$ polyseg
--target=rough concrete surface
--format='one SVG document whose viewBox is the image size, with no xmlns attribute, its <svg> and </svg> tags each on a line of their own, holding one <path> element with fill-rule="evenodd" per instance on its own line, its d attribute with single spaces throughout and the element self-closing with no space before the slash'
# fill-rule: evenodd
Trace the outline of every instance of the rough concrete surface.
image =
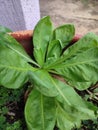
<svg viewBox="0 0 98 130">
<path fill-rule="evenodd" d="M 40 5 L 41 17 L 48 15 L 50 15 L 55 26 L 59 26 L 59 25 L 67 23 L 71 23 L 75 25 L 76 29 L 76 34 L 81 34 L 83 35 L 87 33 L 88 32 L 93 32 L 97 34 L 98 34 L 98 0 L 38 0 L 40 1 Z"/>
</svg>

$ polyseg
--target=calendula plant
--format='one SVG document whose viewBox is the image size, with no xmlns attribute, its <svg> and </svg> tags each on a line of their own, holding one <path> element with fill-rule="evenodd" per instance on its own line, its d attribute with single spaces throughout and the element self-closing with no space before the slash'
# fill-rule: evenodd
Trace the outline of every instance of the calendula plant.
<svg viewBox="0 0 98 130">
<path fill-rule="evenodd" d="M 82 120 L 92 119 L 96 119 L 98 116 L 98 108 L 93 104 L 85 100 L 79 96 L 75 89 L 81 90 L 85 90 L 98 81 L 98 36 L 92 33 L 89 33 L 84 36 L 78 41 L 74 45 L 68 46 L 74 37 L 75 33 L 75 29 L 73 25 L 69 24 L 66 24 L 55 29 L 54 29 L 51 21 L 49 16 L 45 16 L 47 17 L 42 18 L 35 27 L 33 34 L 33 41 L 32 43 L 34 47 L 32 53 L 33 59 L 28 55 L 20 44 L 11 36 L 3 31 L 0 32 L 0 85 L 9 88 L 15 89 L 20 88 L 24 84 L 29 81 L 34 86 L 27 99 L 25 107 L 25 119 L 27 124 L 28 130 L 53 130 L 56 125 L 59 130 L 70 130 L 74 127 L 80 127 Z M 64 78 L 65 82 L 61 81 L 57 76 Z"/>
</svg>

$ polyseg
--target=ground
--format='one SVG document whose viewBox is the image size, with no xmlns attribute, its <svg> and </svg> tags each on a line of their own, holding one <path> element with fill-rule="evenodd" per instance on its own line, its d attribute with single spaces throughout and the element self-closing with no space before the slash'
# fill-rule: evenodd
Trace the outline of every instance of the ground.
<svg viewBox="0 0 98 130">
<path fill-rule="evenodd" d="M 55 26 L 58 26 L 62 24 L 69 23 L 73 23 L 75 25 L 76 29 L 76 34 L 81 34 L 83 35 L 87 33 L 88 32 L 93 32 L 97 34 L 98 34 L 98 0 L 38 0 L 40 1 L 40 5 L 41 17 L 48 15 L 50 15 Z"/>
</svg>

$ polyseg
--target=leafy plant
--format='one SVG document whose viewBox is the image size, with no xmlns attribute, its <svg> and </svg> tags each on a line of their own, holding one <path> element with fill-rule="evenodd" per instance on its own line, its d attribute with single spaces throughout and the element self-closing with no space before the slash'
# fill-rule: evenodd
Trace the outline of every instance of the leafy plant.
<svg viewBox="0 0 98 130">
<path fill-rule="evenodd" d="M 22 96 L 24 93 L 25 89 L 23 88 L 17 89 L 19 90 L 14 90 L 2 87 L 1 85 L 0 87 L 0 130 L 16 130 L 21 128 L 21 130 L 22 130 L 23 124 L 23 122 L 24 117 L 22 117 L 23 113 L 22 111 L 24 110 L 23 104 L 23 96 Z M 22 121 L 18 121 L 21 119 Z M 23 108 L 21 108 L 22 106 Z M 18 114 L 20 115 L 17 115 Z"/>
<path fill-rule="evenodd" d="M 94 120 L 86 120 L 82 121 L 81 128 L 75 128 L 71 130 L 97 130 L 98 128 L 98 118 Z"/>
<path fill-rule="evenodd" d="M 27 55 L 22 46 L 12 37 L 6 33 L 0 33 L 0 85 L 10 88 L 16 89 L 21 87 L 25 82 L 30 81 L 34 87 L 28 97 L 25 108 L 25 119 L 27 124 L 28 130 L 54 130 L 55 125 L 61 130 L 70 130 L 74 127 L 80 127 L 82 120 L 95 119 L 98 117 L 98 108 L 91 103 L 81 98 L 74 88 L 81 90 L 85 90 L 98 81 L 98 36 L 92 33 L 88 33 L 77 42 L 69 47 L 69 45 L 73 38 L 75 34 L 75 30 L 73 25 L 69 24 L 64 25 L 54 29 L 49 16 L 48 16 L 41 19 L 36 26 L 34 30 L 33 37 L 33 42 L 34 50 L 32 50 L 34 57 L 34 59 Z M 58 76 L 62 77 L 66 81 L 62 82 Z"/>
<path fill-rule="evenodd" d="M 23 122 L 21 120 L 17 120 L 19 121 L 16 121 L 12 124 L 8 124 L 7 128 L 5 129 L 8 130 L 25 130 L 27 129 L 23 128 Z"/>
</svg>

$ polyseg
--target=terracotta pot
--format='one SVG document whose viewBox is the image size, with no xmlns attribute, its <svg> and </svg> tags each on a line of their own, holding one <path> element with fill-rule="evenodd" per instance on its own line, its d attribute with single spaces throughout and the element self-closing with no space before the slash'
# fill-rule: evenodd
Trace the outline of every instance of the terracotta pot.
<svg viewBox="0 0 98 130">
<path fill-rule="evenodd" d="M 19 31 L 11 33 L 8 33 L 15 38 L 24 48 L 29 55 L 32 55 L 32 51 L 33 47 L 32 40 L 33 31 L 31 30 L 28 30 L 24 31 Z"/>
<path fill-rule="evenodd" d="M 33 50 L 32 52 L 33 46 L 32 41 L 33 31 L 31 30 L 27 30 L 25 31 L 19 31 L 11 33 L 8 34 L 12 35 L 20 44 L 23 44 L 21 45 L 25 48 L 26 52 L 30 55 L 32 55 Z M 79 40 L 82 36 L 80 35 L 75 35 L 75 36 L 72 41 L 71 43 L 73 43 Z"/>
</svg>

